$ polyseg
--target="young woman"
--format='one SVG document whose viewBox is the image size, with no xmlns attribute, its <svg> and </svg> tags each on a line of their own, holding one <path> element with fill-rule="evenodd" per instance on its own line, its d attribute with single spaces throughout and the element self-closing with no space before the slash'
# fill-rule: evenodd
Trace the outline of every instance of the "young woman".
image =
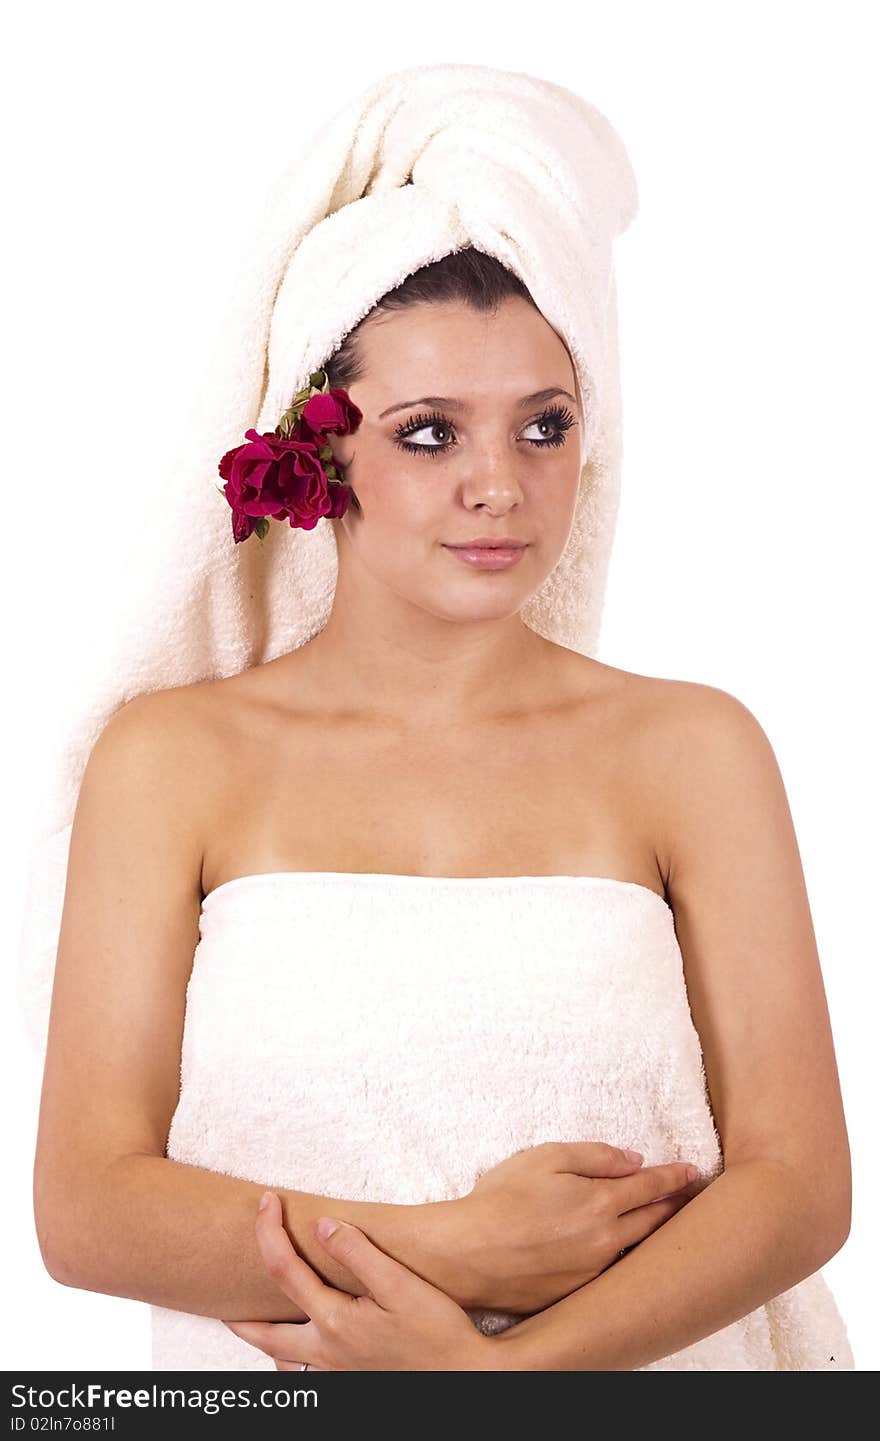
<svg viewBox="0 0 880 1441">
<path fill-rule="evenodd" d="M 353 499 L 333 525 L 339 573 L 327 624 L 307 643 L 234 675 L 143 694 L 116 713 L 91 751 L 74 820 L 34 1177 L 37 1220 L 45 1264 L 61 1283 L 148 1300 L 154 1307 L 154 1364 L 161 1368 L 466 1369 L 832 1369 L 851 1365 L 841 1319 L 818 1271 L 848 1235 L 851 1168 L 829 1020 L 795 835 L 776 759 L 756 717 L 724 690 L 623 671 L 537 635 L 520 612 L 555 569 L 571 532 L 581 474 L 572 356 L 520 280 L 495 259 L 469 248 L 420 269 L 374 308 L 327 361 L 327 376 L 363 413 L 358 428 L 331 441 Z M 319 1217 L 343 1223 L 322 1240 Z"/>
</svg>

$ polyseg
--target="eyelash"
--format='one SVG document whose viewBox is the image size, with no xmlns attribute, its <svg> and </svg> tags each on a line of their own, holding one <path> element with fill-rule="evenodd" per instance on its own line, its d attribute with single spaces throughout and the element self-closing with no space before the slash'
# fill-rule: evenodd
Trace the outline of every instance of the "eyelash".
<svg viewBox="0 0 880 1441">
<path fill-rule="evenodd" d="M 440 425 L 452 430 L 451 422 L 438 411 L 427 415 L 419 414 L 396 428 L 394 432 L 395 443 L 401 450 L 411 453 L 435 456 L 451 449 L 457 442 L 429 446 L 408 443 L 405 438 L 426 427 Z M 565 434 L 575 423 L 570 411 L 560 405 L 549 407 L 528 424 L 533 425 L 552 420 L 558 429 L 555 436 L 538 440 L 529 440 L 525 442 L 535 447 L 559 446 L 565 443 Z"/>
</svg>

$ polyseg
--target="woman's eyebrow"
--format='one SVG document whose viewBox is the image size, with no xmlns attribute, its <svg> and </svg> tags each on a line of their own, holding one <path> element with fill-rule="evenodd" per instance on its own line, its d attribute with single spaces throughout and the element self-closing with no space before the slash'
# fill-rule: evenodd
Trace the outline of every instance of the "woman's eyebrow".
<svg viewBox="0 0 880 1441">
<path fill-rule="evenodd" d="M 382 411 L 378 418 L 381 419 L 396 411 L 409 408 L 416 405 L 443 405 L 450 409 L 457 409 L 467 413 L 474 407 L 468 402 L 454 398 L 439 396 L 424 396 L 392 406 Z M 564 396 L 576 404 L 575 399 L 567 390 L 560 387 L 549 387 L 522 397 L 518 403 L 521 407 L 546 401 L 558 395 Z"/>
</svg>

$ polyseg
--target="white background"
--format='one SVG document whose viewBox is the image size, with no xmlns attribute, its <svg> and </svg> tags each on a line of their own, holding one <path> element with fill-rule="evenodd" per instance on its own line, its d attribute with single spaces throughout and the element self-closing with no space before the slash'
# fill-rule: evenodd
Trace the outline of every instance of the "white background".
<svg viewBox="0 0 880 1441">
<path fill-rule="evenodd" d="M 622 668 L 713 684 L 738 696 L 761 721 L 778 755 L 797 829 L 832 1016 L 853 1149 L 855 1202 L 851 1239 L 824 1271 L 847 1321 L 859 1370 L 878 1367 L 877 1282 L 877 615 L 878 353 L 877 94 L 872 4 L 716 3 L 405 6 L 378 2 L 347 12 L 286 3 L 31 4 L 5 19 L 3 341 L 4 624 L 7 679 L 2 855 L 4 1144 L 2 1366 L 40 1369 L 149 1368 L 149 1311 L 143 1303 L 60 1287 L 43 1270 L 32 1224 L 31 1179 L 40 1078 L 14 1003 L 14 974 L 35 788 L 46 747 L 65 725 L 65 698 L 111 621 L 131 527 L 149 526 L 151 477 L 164 463 L 176 419 L 192 400 L 253 211 L 321 118 L 390 69 L 438 61 L 477 62 L 532 72 L 577 90 L 606 113 L 625 141 L 639 183 L 640 214 L 617 248 L 625 445 L 621 507 L 599 657 Z"/>
</svg>

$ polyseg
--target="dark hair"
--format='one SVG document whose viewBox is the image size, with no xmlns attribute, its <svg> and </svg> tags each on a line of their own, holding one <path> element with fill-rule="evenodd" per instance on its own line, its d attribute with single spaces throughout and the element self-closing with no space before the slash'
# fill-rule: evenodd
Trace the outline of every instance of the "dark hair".
<svg viewBox="0 0 880 1441">
<path fill-rule="evenodd" d="M 358 347 L 359 331 L 365 323 L 378 314 L 402 310 L 415 305 L 460 301 L 480 312 L 490 312 L 508 297 L 520 297 L 535 305 L 534 300 L 525 284 L 499 260 L 468 245 L 418 269 L 382 297 L 368 313 L 348 334 L 334 353 L 324 363 L 331 387 L 348 388 L 364 375 L 364 363 Z"/>
</svg>

